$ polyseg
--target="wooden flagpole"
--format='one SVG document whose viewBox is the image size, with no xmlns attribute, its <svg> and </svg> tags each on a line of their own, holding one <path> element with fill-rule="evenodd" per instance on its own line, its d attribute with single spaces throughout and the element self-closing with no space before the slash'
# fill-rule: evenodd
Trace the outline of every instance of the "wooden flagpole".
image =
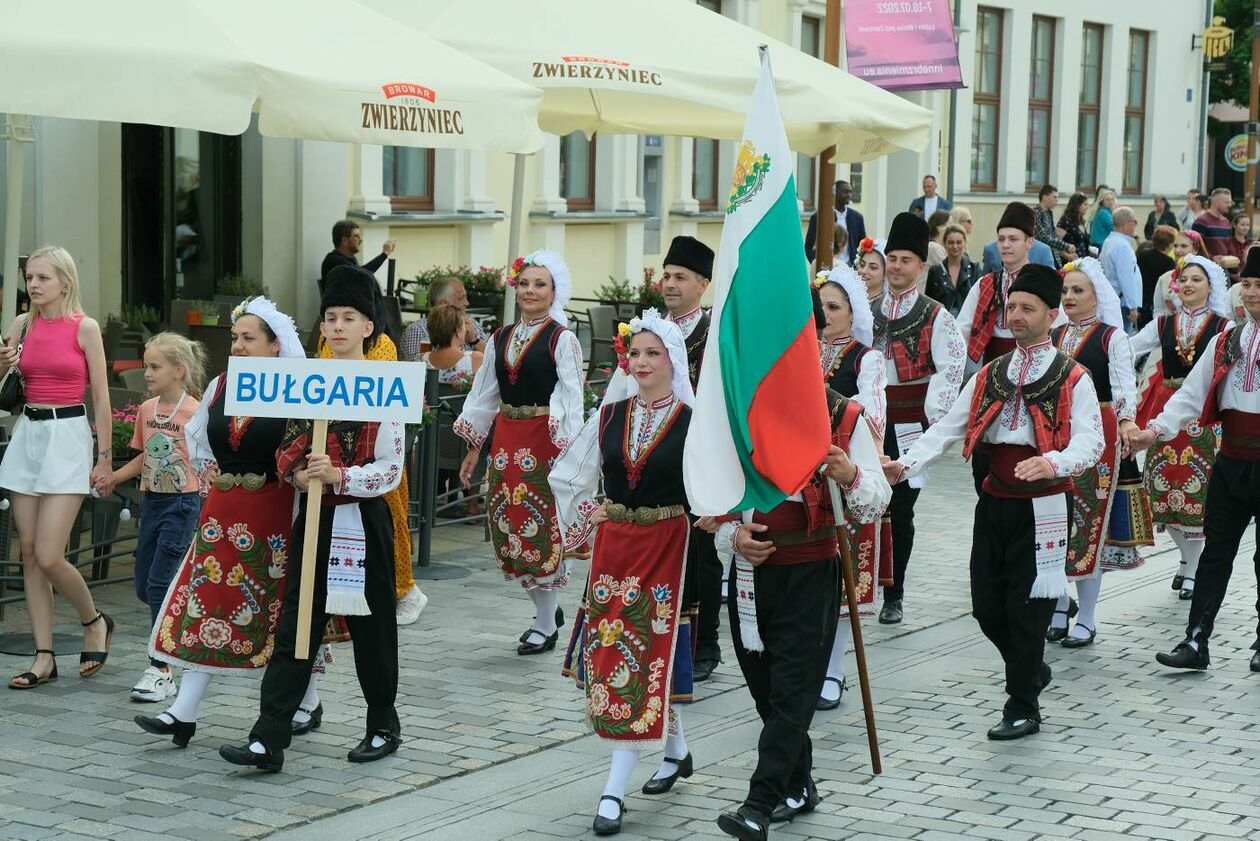
<svg viewBox="0 0 1260 841">
<path fill-rule="evenodd" d="M 882 774 L 882 763 L 880 755 L 868 672 L 856 595 L 856 590 L 851 551 L 847 529 L 843 521 L 844 508 L 839 489 L 835 481 L 828 478 L 833 510 L 837 520 L 836 531 L 840 550 L 842 575 L 857 664 L 860 688 L 873 773 L 877 775 Z"/>
<path fill-rule="evenodd" d="M 298 659 L 305 659 L 310 649 L 312 629 L 313 594 L 322 502 L 323 481 L 313 478 L 308 485 L 300 583 L 297 627 L 294 657 Z M 322 456 L 326 454 L 328 420 L 324 419 L 315 419 L 312 427 L 310 455 Z"/>
</svg>

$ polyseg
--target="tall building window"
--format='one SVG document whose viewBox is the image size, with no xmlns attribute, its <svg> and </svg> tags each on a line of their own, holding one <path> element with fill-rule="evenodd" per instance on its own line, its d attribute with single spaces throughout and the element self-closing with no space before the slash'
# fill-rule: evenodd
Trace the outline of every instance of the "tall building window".
<svg viewBox="0 0 1260 841">
<path fill-rule="evenodd" d="M 815 193 L 817 186 L 817 158 L 797 153 L 797 189 L 798 197 L 807 211 L 812 211 L 815 206 Z M 823 45 L 823 22 L 820 18 L 809 15 L 801 15 L 800 49 L 811 56 L 822 57 Z"/>
<path fill-rule="evenodd" d="M 1130 43 L 1125 110 L 1122 189 L 1127 192 L 1141 192 L 1143 173 L 1144 142 L 1150 33 L 1133 29 L 1130 33 Z"/>
<path fill-rule="evenodd" d="M 1055 37 L 1055 21 L 1051 18 L 1034 16 L 1033 21 L 1029 90 L 1028 139 L 1026 166 L 1026 186 L 1031 191 L 1035 191 L 1050 181 L 1049 174 L 1050 169 L 1051 119 L 1053 104 Z"/>
<path fill-rule="evenodd" d="M 560 168 L 561 196 L 565 198 L 568 211 L 589 211 L 594 209 L 596 141 L 593 135 L 589 140 L 580 130 L 560 138 Z"/>
<path fill-rule="evenodd" d="M 997 187 L 1000 127 L 1001 95 L 1001 74 L 1003 43 L 1003 10 L 979 6 L 977 13 L 975 69 L 973 100 L 971 188 L 980 191 L 994 191 Z"/>
<path fill-rule="evenodd" d="M 1097 185 L 1100 112 L 1102 90 L 1103 28 L 1101 24 L 1085 23 L 1083 31 L 1081 61 L 1081 86 L 1079 102 L 1076 179 L 1078 190 L 1092 191 Z"/>
<path fill-rule="evenodd" d="M 693 197 L 697 200 L 700 210 L 710 211 L 717 209 L 719 176 L 718 170 L 719 158 L 719 142 L 713 139 L 703 138 L 694 138 L 693 143 Z"/>
<path fill-rule="evenodd" d="M 391 208 L 400 211 L 433 211 L 434 157 L 433 150 L 427 148 L 386 146 L 383 149 L 383 191 L 390 198 Z"/>
</svg>

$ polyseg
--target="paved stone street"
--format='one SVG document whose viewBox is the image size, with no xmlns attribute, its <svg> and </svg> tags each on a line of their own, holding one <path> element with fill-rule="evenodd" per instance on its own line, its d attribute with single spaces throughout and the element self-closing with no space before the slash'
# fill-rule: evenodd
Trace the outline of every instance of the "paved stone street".
<svg viewBox="0 0 1260 841">
<path fill-rule="evenodd" d="M 581 695 L 559 675 L 561 650 L 532 659 L 515 656 L 516 639 L 531 617 L 530 601 L 494 571 L 478 527 L 452 526 L 438 529 L 434 561 L 471 568 L 466 578 L 421 582 L 432 601 L 418 623 L 402 630 L 400 711 L 406 743 L 396 756 L 364 767 L 345 763 L 344 754 L 361 736 L 362 711 L 349 646 L 341 646 L 321 688 L 326 711 L 323 728 L 294 742 L 281 775 L 235 771 L 216 756 L 220 743 L 241 741 L 257 711 L 257 679 L 223 679 L 211 685 L 195 739 L 186 751 L 138 730 L 131 718 L 163 707 L 130 703 L 127 692 L 143 667 L 147 613 L 125 584 L 97 589 L 102 606 L 121 620 L 109 666 L 89 682 L 74 676 L 76 642 L 60 643 L 62 679 L 35 692 L 6 692 L 0 705 L 0 838 L 170 838 L 455 839 L 462 841 L 586 837 L 607 768 L 607 750 L 583 725 Z M 1042 698 L 1046 719 L 1041 734 L 1013 745 L 988 742 L 983 734 L 1001 712 L 1000 662 L 969 616 L 965 569 L 974 497 L 967 468 L 954 456 L 934 472 L 919 505 L 918 542 L 909 575 L 906 623 L 892 627 L 866 623 L 884 774 L 872 776 L 854 669 L 843 706 L 814 720 L 816 775 L 825 799 L 818 811 L 772 833 L 777 838 L 1185 839 L 1249 838 L 1260 835 L 1253 788 L 1260 765 L 1260 713 L 1252 697 L 1260 681 L 1247 667 L 1254 630 L 1253 538 L 1245 540 L 1229 601 L 1218 622 L 1213 667 L 1205 674 L 1168 674 L 1153 662 L 1153 652 L 1171 647 L 1182 631 L 1187 608 L 1168 587 L 1176 552 L 1163 536 L 1140 570 L 1108 575 L 1103 591 L 1097 644 L 1077 651 L 1048 648 L 1056 678 Z M 633 778 L 622 838 L 718 838 L 714 816 L 742 798 L 755 757 L 756 718 L 728 645 L 725 662 L 685 713 L 697 773 L 660 799 L 637 793 L 660 759 L 646 755 Z M 0 632 L 24 631 L 25 611 L 9 609 Z M 4 656 L 5 677 L 26 669 L 27 658 Z M 78 630 L 64 604 L 59 602 L 60 631 Z M 574 586 L 562 601 L 571 617 L 580 592 Z"/>
</svg>

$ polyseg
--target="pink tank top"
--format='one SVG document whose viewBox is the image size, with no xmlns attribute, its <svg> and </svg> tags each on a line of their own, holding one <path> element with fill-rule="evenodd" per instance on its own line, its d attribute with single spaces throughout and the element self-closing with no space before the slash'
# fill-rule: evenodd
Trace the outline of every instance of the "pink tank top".
<svg viewBox="0 0 1260 841">
<path fill-rule="evenodd" d="M 83 403 L 88 381 L 88 370 L 85 354 L 78 341 L 78 330 L 84 315 L 80 313 L 61 319 L 50 321 L 33 312 L 28 315 L 30 321 L 22 346 L 19 368 L 24 380 L 25 398 L 29 404 L 61 406 Z"/>
</svg>

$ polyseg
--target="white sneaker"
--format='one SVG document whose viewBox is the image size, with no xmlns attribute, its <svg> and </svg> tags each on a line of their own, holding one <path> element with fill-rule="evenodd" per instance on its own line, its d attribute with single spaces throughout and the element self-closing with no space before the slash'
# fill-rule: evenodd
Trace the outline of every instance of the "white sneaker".
<svg viewBox="0 0 1260 841">
<path fill-rule="evenodd" d="M 133 701 L 142 702 L 160 702 L 175 695 L 177 690 L 171 674 L 150 665 L 144 672 L 136 685 L 131 691 L 130 696 Z"/>
<path fill-rule="evenodd" d="M 396 620 L 398 625 L 407 625 L 415 623 L 428 602 L 428 597 L 414 584 L 412 589 L 398 601 L 396 611 Z"/>
</svg>

